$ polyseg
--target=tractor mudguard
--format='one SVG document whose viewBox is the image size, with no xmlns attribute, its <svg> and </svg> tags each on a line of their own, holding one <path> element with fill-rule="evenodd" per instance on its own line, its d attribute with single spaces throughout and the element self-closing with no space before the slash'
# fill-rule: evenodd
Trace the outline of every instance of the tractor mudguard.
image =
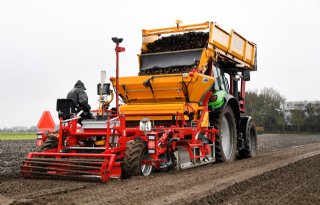
<svg viewBox="0 0 320 205">
<path fill-rule="evenodd" d="M 234 114 L 238 121 L 240 118 L 240 114 L 239 105 L 238 101 L 234 98 L 235 97 L 229 94 L 226 94 L 225 97 L 225 104 L 224 104 L 222 109 L 227 105 L 231 105 L 229 106 L 233 109 L 234 113 Z"/>
<path fill-rule="evenodd" d="M 228 104 L 231 107 L 234 112 L 234 114 L 236 119 L 237 129 L 239 126 L 240 114 L 239 105 L 238 101 L 234 98 L 235 97 L 227 93 L 224 97 L 225 101 L 223 105 L 218 109 L 214 109 L 213 112 L 215 115 L 219 113 L 220 113 L 221 109 L 222 111 Z"/>
</svg>

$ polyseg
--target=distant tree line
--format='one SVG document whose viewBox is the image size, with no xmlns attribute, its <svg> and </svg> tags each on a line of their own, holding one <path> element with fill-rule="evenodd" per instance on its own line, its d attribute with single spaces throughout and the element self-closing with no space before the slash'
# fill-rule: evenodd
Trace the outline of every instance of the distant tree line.
<svg viewBox="0 0 320 205">
<path fill-rule="evenodd" d="M 15 132 L 37 132 L 38 130 L 36 126 L 33 126 L 29 127 L 13 127 L 7 128 L 9 127 L 5 127 L 1 129 L 0 128 L 0 132 L 4 132 L 8 133 Z"/>
<path fill-rule="evenodd" d="M 293 124 L 295 124 L 298 128 L 299 130 L 304 131 L 313 131 L 320 132 L 320 104 L 308 104 L 305 109 L 304 111 L 298 110 L 294 110 L 292 114 L 293 114 Z"/>
<path fill-rule="evenodd" d="M 246 114 L 252 116 L 256 125 L 258 131 L 271 132 L 320 132 L 320 104 L 313 104 L 309 103 L 304 109 L 299 109 L 285 110 L 284 105 L 286 100 L 279 92 L 272 88 L 263 88 L 260 92 L 256 91 L 250 91 L 246 92 Z"/>
</svg>

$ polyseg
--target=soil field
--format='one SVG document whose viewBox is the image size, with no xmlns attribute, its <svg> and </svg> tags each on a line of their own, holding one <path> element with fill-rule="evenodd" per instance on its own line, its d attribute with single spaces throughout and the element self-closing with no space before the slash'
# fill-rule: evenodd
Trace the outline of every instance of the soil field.
<svg viewBox="0 0 320 205">
<path fill-rule="evenodd" d="M 320 135 L 259 135 L 258 140 L 258 154 L 256 158 L 240 160 L 230 163 L 216 163 L 188 170 L 154 174 L 148 177 L 135 177 L 125 180 L 112 179 L 106 185 L 99 182 L 51 180 L 45 179 L 26 179 L 19 177 L 19 165 L 29 151 L 34 150 L 34 141 L 30 140 L 18 141 L 1 141 L 0 182 L 0 204 L 320 204 Z"/>
</svg>

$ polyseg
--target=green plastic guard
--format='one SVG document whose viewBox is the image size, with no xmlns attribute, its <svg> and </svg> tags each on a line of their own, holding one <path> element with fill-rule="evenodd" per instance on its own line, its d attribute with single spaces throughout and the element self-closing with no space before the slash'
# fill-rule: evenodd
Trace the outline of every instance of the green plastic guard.
<svg viewBox="0 0 320 205">
<path fill-rule="evenodd" d="M 224 96 L 227 94 L 226 91 L 222 90 L 217 90 L 219 91 L 215 91 L 212 95 L 212 96 L 216 96 L 216 100 L 212 102 L 209 102 L 208 106 L 212 108 L 217 109 L 221 107 L 224 103 Z"/>
</svg>

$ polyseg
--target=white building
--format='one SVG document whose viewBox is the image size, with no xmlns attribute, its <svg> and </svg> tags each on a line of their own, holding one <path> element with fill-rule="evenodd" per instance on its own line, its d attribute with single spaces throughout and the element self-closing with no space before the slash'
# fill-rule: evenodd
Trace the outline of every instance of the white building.
<svg viewBox="0 0 320 205">
<path fill-rule="evenodd" d="M 292 125 L 291 120 L 292 115 L 291 111 L 294 110 L 305 110 L 307 105 L 310 104 L 320 104 L 320 101 L 286 101 L 283 106 L 284 115 L 287 125 Z"/>
<path fill-rule="evenodd" d="M 320 104 L 320 101 L 288 101 L 286 102 L 285 102 L 284 106 L 284 110 L 286 111 L 295 110 L 293 109 L 305 110 L 306 106 L 311 103 L 312 104 Z"/>
</svg>

